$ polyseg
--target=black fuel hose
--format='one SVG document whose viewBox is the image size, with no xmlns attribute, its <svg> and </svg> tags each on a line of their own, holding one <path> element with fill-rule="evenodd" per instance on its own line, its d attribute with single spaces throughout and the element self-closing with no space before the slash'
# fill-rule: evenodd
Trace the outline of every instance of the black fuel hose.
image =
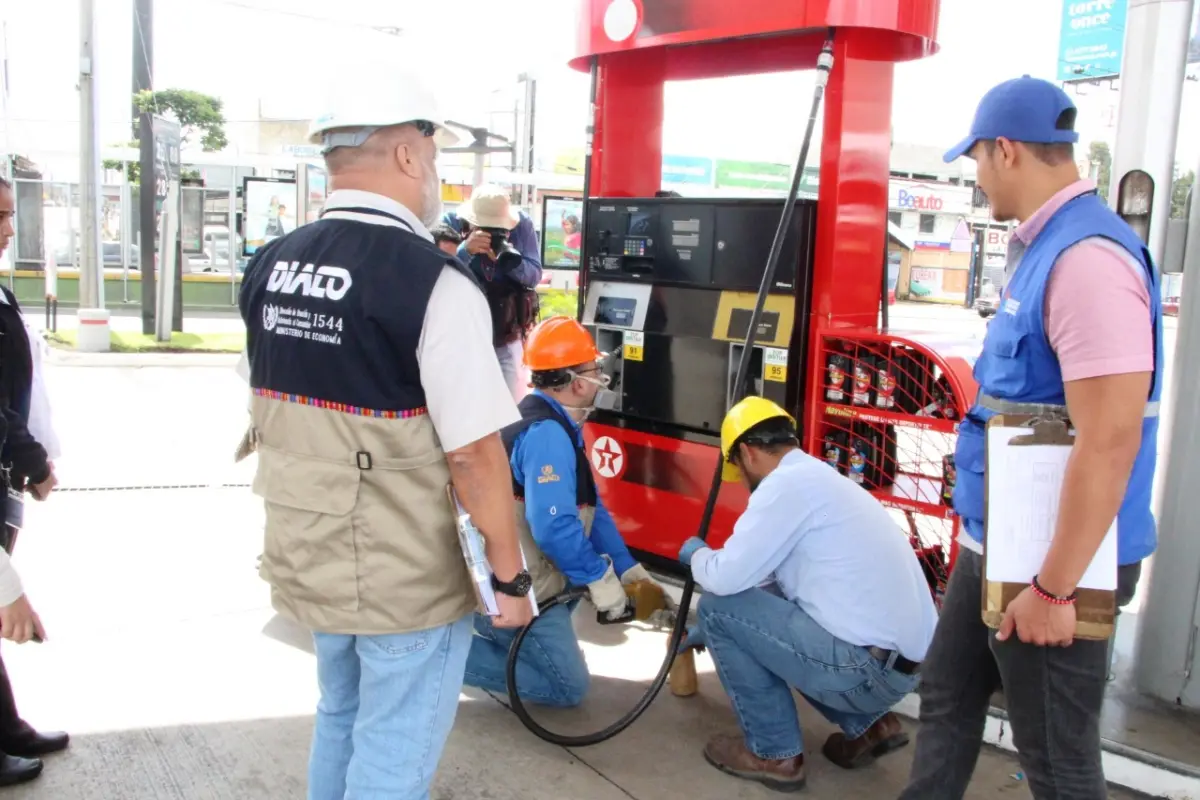
<svg viewBox="0 0 1200 800">
<path fill-rule="evenodd" d="M 510 647 L 506 668 L 506 678 L 510 707 L 527 729 L 546 742 L 569 748 L 594 745 L 612 738 L 626 729 L 643 714 L 659 693 L 666 681 L 685 633 L 695 582 L 690 573 L 684 584 L 677 619 L 672 629 L 667 654 L 651 686 L 632 709 L 606 728 L 590 734 L 571 736 L 555 733 L 544 728 L 531 717 L 516 689 L 517 669 L 519 650 L 537 617 L 530 624 L 518 630 Z M 810 114 L 788 197 L 774 239 L 759 289 L 736 376 L 733 403 L 740 401 L 744 395 L 744 385 L 752 351 L 757 338 L 758 324 L 768 295 L 772 287 L 785 236 L 789 229 L 821 102 L 833 62 L 833 33 L 831 29 L 817 62 L 817 78 Z M 723 459 L 719 458 L 696 536 L 702 540 L 707 538 L 722 482 Z M 588 589 L 577 586 L 539 603 L 539 616 L 552 608 L 585 596 Z"/>
</svg>

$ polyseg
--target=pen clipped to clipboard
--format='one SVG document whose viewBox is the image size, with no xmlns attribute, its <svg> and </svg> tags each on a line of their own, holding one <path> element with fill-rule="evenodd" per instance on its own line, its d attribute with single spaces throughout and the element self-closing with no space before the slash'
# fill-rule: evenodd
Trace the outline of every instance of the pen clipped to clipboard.
<svg viewBox="0 0 1200 800">
<path fill-rule="evenodd" d="M 1028 587 L 1044 561 L 1056 529 L 1063 480 L 1075 435 L 1064 417 L 999 414 L 989 420 L 986 430 L 984 573 L 982 611 L 983 622 L 994 629 L 999 627 L 1008 604 Z M 1082 639 L 1108 639 L 1115 630 L 1117 574 L 1117 539 L 1115 518 L 1076 590 L 1076 637 Z"/>
</svg>

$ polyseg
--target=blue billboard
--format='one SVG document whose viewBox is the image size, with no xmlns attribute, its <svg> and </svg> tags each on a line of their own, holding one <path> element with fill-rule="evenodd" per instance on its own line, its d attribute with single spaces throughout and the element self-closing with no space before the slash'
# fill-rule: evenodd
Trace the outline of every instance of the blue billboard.
<svg viewBox="0 0 1200 800">
<path fill-rule="evenodd" d="M 713 186 L 713 161 L 709 158 L 674 155 L 667 154 L 663 156 L 662 165 L 662 183 L 667 184 L 694 184 L 708 186 Z"/>
<path fill-rule="evenodd" d="M 1064 0 L 1058 58 L 1057 79 L 1064 82 L 1109 78 L 1119 76 L 1122 61 L 1127 5 L 1127 0 Z"/>
</svg>

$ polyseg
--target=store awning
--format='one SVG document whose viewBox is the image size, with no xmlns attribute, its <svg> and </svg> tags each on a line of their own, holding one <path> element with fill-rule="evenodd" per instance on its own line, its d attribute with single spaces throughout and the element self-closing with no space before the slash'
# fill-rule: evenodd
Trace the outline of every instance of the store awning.
<svg viewBox="0 0 1200 800">
<path fill-rule="evenodd" d="M 893 242 L 910 251 L 914 249 L 915 241 L 911 239 L 904 233 L 900 227 L 889 221 L 888 224 L 888 233 L 889 243 Z"/>
</svg>

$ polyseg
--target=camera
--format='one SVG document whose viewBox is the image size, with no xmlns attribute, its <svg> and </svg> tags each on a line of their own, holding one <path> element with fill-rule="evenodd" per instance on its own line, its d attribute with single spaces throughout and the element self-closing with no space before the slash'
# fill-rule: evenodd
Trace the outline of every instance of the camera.
<svg viewBox="0 0 1200 800">
<path fill-rule="evenodd" d="M 490 243 L 491 250 L 496 256 L 497 270 L 502 274 L 510 271 L 520 265 L 522 258 L 521 254 L 508 240 L 510 231 L 500 228 L 480 228 L 491 236 Z"/>
</svg>

